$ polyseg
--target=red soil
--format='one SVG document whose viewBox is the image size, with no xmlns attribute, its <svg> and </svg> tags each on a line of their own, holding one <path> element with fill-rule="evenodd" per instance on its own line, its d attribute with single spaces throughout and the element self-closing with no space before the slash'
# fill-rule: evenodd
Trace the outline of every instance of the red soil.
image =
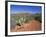
<svg viewBox="0 0 46 37">
<path fill-rule="evenodd" d="M 23 25 L 19 26 L 15 26 L 15 29 L 13 29 L 10 31 L 15 32 L 27 31 L 40 31 L 41 29 L 41 23 L 35 20 L 32 20 L 32 21 L 28 23 L 24 23 Z"/>
</svg>

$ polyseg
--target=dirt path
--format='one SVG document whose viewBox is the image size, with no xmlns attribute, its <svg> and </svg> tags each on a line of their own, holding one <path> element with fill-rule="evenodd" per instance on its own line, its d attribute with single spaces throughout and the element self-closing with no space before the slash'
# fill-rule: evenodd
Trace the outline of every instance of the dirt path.
<svg viewBox="0 0 46 37">
<path fill-rule="evenodd" d="M 10 30 L 13 32 L 17 32 L 26 31 L 37 31 L 41 30 L 41 25 L 38 21 L 34 20 L 32 20 L 32 21 L 28 23 L 24 23 L 24 24 L 20 26 L 16 26 L 15 29 Z"/>
</svg>

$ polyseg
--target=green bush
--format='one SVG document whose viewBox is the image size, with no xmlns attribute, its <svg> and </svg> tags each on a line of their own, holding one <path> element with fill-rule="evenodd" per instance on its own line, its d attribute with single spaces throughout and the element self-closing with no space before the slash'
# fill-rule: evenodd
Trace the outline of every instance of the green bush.
<svg viewBox="0 0 46 37">
<path fill-rule="evenodd" d="M 41 15 L 37 15 L 36 17 L 35 15 L 35 20 L 37 20 L 41 23 L 42 22 L 42 18 Z"/>
</svg>

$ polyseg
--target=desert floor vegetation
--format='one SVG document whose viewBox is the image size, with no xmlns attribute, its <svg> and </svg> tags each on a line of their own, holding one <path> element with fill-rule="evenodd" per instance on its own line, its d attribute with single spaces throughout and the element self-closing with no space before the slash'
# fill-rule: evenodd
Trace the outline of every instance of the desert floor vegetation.
<svg viewBox="0 0 46 37">
<path fill-rule="evenodd" d="M 28 31 L 39 31 L 43 29 L 41 29 L 42 25 L 42 19 L 41 21 L 42 17 L 40 12 L 40 15 L 39 13 L 35 14 L 32 15 L 27 13 L 22 13 L 24 14 L 18 14 L 17 16 L 17 14 L 13 16 L 12 14 L 11 19 L 11 32 L 15 32 Z"/>
</svg>

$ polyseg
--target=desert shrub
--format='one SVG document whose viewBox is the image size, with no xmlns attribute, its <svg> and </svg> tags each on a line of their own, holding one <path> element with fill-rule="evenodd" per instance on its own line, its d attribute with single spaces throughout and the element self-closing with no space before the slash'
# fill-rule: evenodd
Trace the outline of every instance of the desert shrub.
<svg viewBox="0 0 46 37">
<path fill-rule="evenodd" d="M 25 23 L 28 23 L 30 21 L 27 19 L 26 18 Z"/>
<path fill-rule="evenodd" d="M 41 15 L 37 15 L 33 18 L 35 18 L 35 20 L 37 20 L 41 23 L 42 22 Z"/>
<path fill-rule="evenodd" d="M 16 19 L 17 26 L 18 24 L 19 26 L 23 24 L 25 22 L 26 18 L 22 17 L 18 19 Z"/>
<path fill-rule="evenodd" d="M 28 16 L 30 17 L 26 17 L 25 23 L 27 23 L 32 20 L 32 17 Z"/>
<path fill-rule="evenodd" d="M 17 25 L 22 25 L 23 23 L 27 23 L 33 18 L 29 17 L 22 17 L 18 18 L 15 20 L 17 24 Z M 20 24 L 18 24 L 18 23 L 19 23 Z"/>
</svg>

